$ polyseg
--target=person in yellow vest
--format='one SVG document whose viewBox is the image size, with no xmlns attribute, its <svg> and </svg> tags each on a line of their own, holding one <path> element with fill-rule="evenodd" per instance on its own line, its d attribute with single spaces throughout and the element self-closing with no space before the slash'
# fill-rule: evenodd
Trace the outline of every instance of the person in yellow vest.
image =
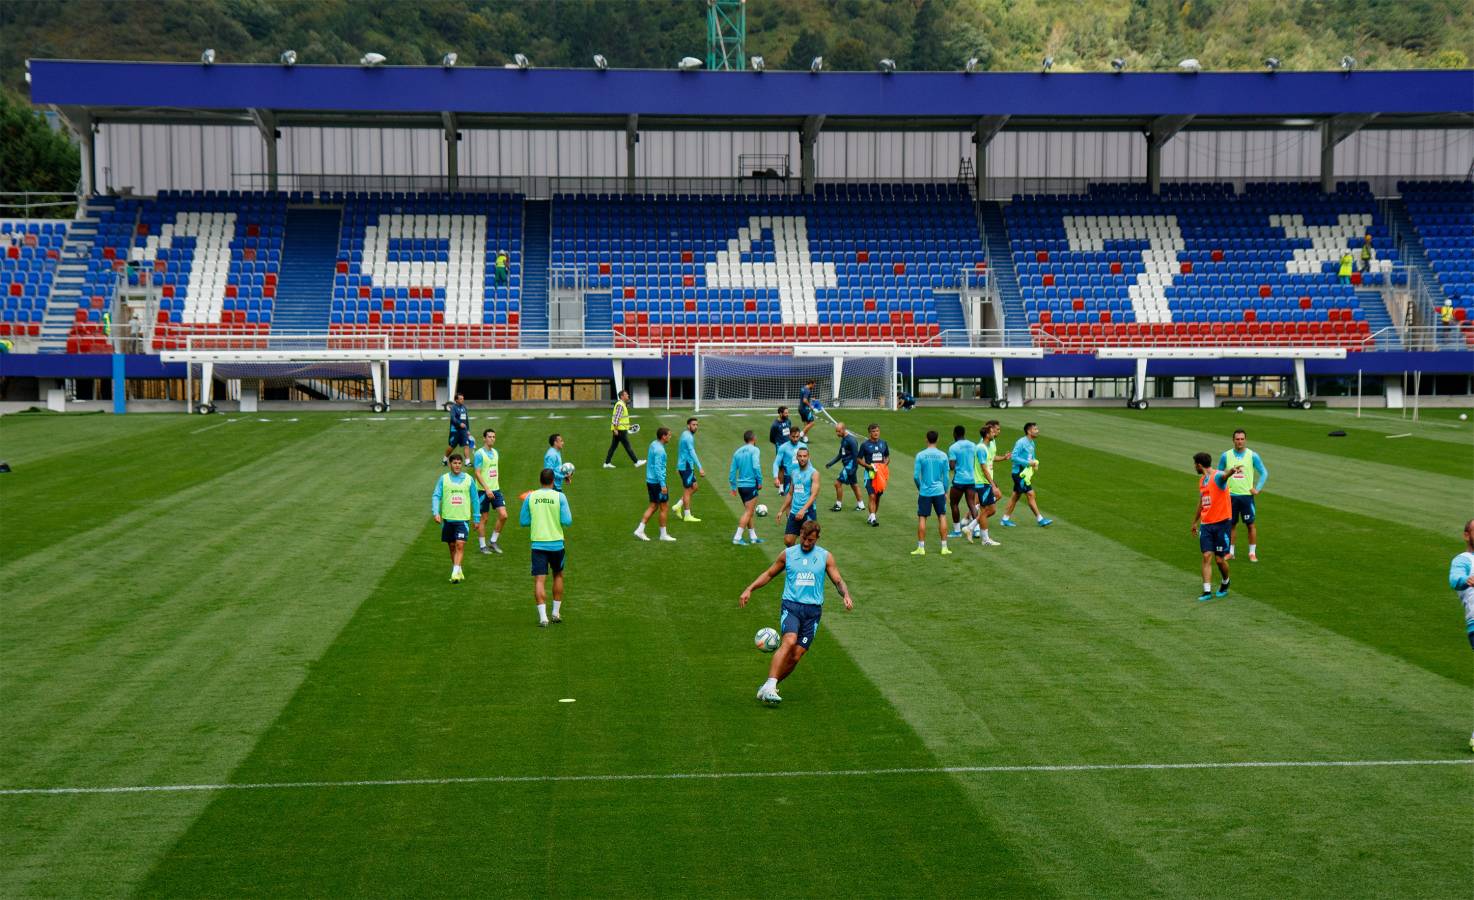
<svg viewBox="0 0 1474 900">
<path fill-rule="evenodd" d="M 1371 270 L 1372 263 L 1374 256 L 1374 251 L 1372 243 L 1372 236 L 1366 233 L 1360 252 L 1360 272 L 1368 274 Z"/>
<path fill-rule="evenodd" d="M 1454 318 L 1454 311 L 1452 306 L 1446 304 L 1439 309 L 1440 319 L 1444 325 L 1451 325 Z"/>
<path fill-rule="evenodd" d="M 497 253 L 494 261 L 494 265 L 496 281 L 498 285 L 507 285 L 509 282 L 509 272 L 508 268 L 509 260 L 506 250 L 502 250 Z"/>
<path fill-rule="evenodd" d="M 1354 261 L 1353 255 L 1348 251 L 1342 254 L 1339 264 L 1338 275 L 1341 284 L 1350 284 Z"/>
<path fill-rule="evenodd" d="M 554 470 L 545 467 L 540 474 L 540 488 L 527 494 L 520 511 L 520 525 L 531 528 L 531 571 L 534 581 L 534 595 L 539 617 L 539 627 L 547 627 L 550 621 L 546 606 L 546 580 L 550 572 L 553 580 L 552 593 L 553 598 L 552 623 L 561 623 L 561 607 L 564 591 L 565 546 L 563 528 L 572 524 L 571 512 L 566 494 L 554 489 Z"/>
<path fill-rule="evenodd" d="M 628 390 L 621 390 L 613 409 L 611 420 L 611 442 L 606 453 L 606 458 L 603 468 L 615 468 L 612 459 L 616 449 L 621 445 L 637 468 L 644 465 L 644 461 L 638 459 L 632 448 L 628 437 L 632 429 L 629 410 L 630 396 Z"/>
<path fill-rule="evenodd" d="M 477 450 L 473 456 L 471 473 L 475 480 L 480 494 L 480 513 L 482 517 L 478 523 L 479 552 L 483 554 L 502 553 L 498 543 L 500 534 L 508 515 L 505 500 L 500 489 L 499 476 L 499 451 L 495 450 L 496 431 L 489 428 L 483 431 L 483 447 Z M 493 509 L 496 513 L 496 521 L 489 543 L 486 534 L 486 521 Z"/>
<path fill-rule="evenodd" d="M 462 471 L 463 458 L 457 453 L 449 457 L 450 473 L 444 473 L 437 479 L 432 498 L 432 513 L 435 522 L 442 525 L 441 539 L 448 547 L 452 562 L 451 583 L 456 584 L 464 581 L 462 561 L 470 523 L 480 521 L 474 478 Z"/>
</svg>

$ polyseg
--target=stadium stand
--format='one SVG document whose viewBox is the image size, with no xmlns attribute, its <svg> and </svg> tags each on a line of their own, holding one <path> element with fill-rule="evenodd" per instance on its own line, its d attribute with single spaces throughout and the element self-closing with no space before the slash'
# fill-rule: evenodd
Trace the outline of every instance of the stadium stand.
<svg viewBox="0 0 1474 900">
<path fill-rule="evenodd" d="M 1155 197 L 1141 184 L 1093 184 L 1084 195 L 1020 195 L 1004 211 L 1029 326 L 1039 345 L 1065 352 L 1089 352 L 1105 344 L 1203 343 L 1314 343 L 1361 348 L 1373 340 L 1391 340 L 1392 331 L 1374 338 L 1356 289 L 1383 283 L 1398 256 L 1367 184 L 1343 184 L 1335 194 L 1322 194 L 1314 184 L 1253 184 L 1240 196 L 1227 184 L 1169 184 Z M 1375 256 L 1372 271 L 1341 284 L 1337 271 L 1342 253 L 1356 253 L 1365 234 L 1372 234 Z"/>
<path fill-rule="evenodd" d="M 590 291 L 612 293 L 612 327 L 619 341 L 685 348 L 702 341 L 891 340 L 915 343 L 938 338 L 938 296 L 953 293 L 963 268 L 982 267 L 985 257 L 971 200 L 963 188 L 953 184 L 858 185 L 821 186 L 814 196 L 745 197 L 686 195 L 669 196 L 569 195 L 554 198 L 552 266 L 576 266 L 586 273 Z"/>
<path fill-rule="evenodd" d="M 1467 344 L 1474 345 L 1474 184 L 1469 181 L 1414 181 L 1398 183 L 1398 189 L 1426 261 L 1425 273 L 1431 275 L 1430 286 L 1436 284 L 1441 293 L 1440 303 L 1452 309 L 1450 327 L 1457 328 Z"/>
<path fill-rule="evenodd" d="M 323 202 L 344 205 L 343 222 L 333 286 L 330 332 L 337 335 L 389 334 L 392 347 L 511 347 L 518 346 L 522 273 L 522 197 L 509 195 L 350 193 L 323 195 Z M 507 284 L 500 284 L 493 264 L 500 250 L 509 256 Z"/>
<path fill-rule="evenodd" d="M 0 337 L 39 337 L 47 303 L 68 230 L 67 222 L 16 220 L 0 220 L 0 298 Z"/>
</svg>

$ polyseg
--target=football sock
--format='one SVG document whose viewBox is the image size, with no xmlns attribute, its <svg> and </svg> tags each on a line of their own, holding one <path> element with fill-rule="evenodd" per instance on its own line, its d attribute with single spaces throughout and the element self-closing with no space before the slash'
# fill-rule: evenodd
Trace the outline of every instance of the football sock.
<svg viewBox="0 0 1474 900">
<path fill-rule="evenodd" d="M 453 565 L 453 574 L 462 574 L 462 567 L 459 565 Z"/>
<path fill-rule="evenodd" d="M 1044 517 L 1040 514 L 1036 514 L 1036 521 L 1041 521 L 1041 523 L 1044 519 Z"/>
<path fill-rule="evenodd" d="M 1230 579 L 1224 579 L 1220 585 L 1220 590 L 1228 590 L 1230 585 Z"/>
<path fill-rule="evenodd" d="M 772 690 L 776 691 L 778 685 L 777 678 L 769 677 L 763 686 L 763 690 Z"/>
<path fill-rule="evenodd" d="M 553 610 L 552 614 L 559 617 L 561 608 L 561 600 L 553 600 Z"/>
<path fill-rule="evenodd" d="M 750 527 L 747 529 L 747 533 L 750 539 L 757 539 L 757 534 L 754 528 Z"/>
<path fill-rule="evenodd" d="M 635 530 L 636 534 L 645 534 L 645 522 L 640 522 Z"/>
<path fill-rule="evenodd" d="M 548 622 L 548 616 L 545 604 L 539 603 L 537 606 L 539 620 L 544 623 Z"/>
<path fill-rule="evenodd" d="M 1212 584 L 1206 581 L 1203 585 L 1203 593 L 1209 593 L 1212 589 Z"/>
<path fill-rule="evenodd" d="M 947 543 L 946 539 L 942 539 L 941 544 L 942 549 L 947 549 Z"/>
<path fill-rule="evenodd" d="M 923 541 L 918 541 L 917 544 L 918 549 L 924 549 L 925 547 L 925 542 Z"/>
<path fill-rule="evenodd" d="M 499 532 L 493 532 L 493 533 L 490 539 L 490 543 L 495 544 L 499 541 Z"/>
<path fill-rule="evenodd" d="M 991 540 L 988 528 L 981 529 L 981 536 L 983 540 Z"/>
<path fill-rule="evenodd" d="M 1001 517 L 1002 521 L 1006 522 L 1010 521 L 1010 516 L 1006 514 L 1005 515 Z"/>
<path fill-rule="evenodd" d="M 1252 543 L 1249 546 L 1249 551 L 1251 555 L 1256 553 L 1257 545 Z"/>
<path fill-rule="evenodd" d="M 488 541 L 483 535 L 479 539 L 479 547 L 483 548 L 487 547 Z"/>
<path fill-rule="evenodd" d="M 660 535 L 663 537 L 668 536 L 668 532 L 666 527 L 661 527 L 660 531 Z"/>
<path fill-rule="evenodd" d="M 1228 551 L 1228 555 L 1234 555 L 1235 551 L 1235 545 L 1230 544 Z"/>
<path fill-rule="evenodd" d="M 734 542 L 742 540 L 744 530 L 740 525 L 734 534 L 733 540 Z"/>
</svg>

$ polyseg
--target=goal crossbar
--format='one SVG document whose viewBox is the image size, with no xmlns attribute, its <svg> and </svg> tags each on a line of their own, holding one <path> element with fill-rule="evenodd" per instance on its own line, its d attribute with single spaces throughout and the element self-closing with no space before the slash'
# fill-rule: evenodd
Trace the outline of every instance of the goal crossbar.
<svg viewBox="0 0 1474 900">
<path fill-rule="evenodd" d="M 803 387 L 812 382 L 814 398 L 827 406 L 893 407 L 896 395 L 898 346 L 893 343 L 848 344 L 835 342 L 794 344 L 766 343 L 696 344 L 694 350 L 696 410 L 706 407 L 762 406 L 795 403 Z"/>
</svg>

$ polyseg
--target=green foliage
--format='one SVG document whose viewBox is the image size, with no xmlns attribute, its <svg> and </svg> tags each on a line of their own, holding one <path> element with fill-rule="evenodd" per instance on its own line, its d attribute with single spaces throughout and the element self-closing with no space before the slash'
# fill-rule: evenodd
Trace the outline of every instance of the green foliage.
<svg viewBox="0 0 1474 900">
<path fill-rule="evenodd" d="M 22 100 L 0 88 L 0 193 L 23 192 L 53 192 L 67 194 L 74 192 L 80 176 L 79 150 L 63 134 L 53 131 L 41 116 L 36 113 Z M 72 207 L 48 207 L 27 212 L 0 204 L 0 217 L 26 215 L 33 217 L 57 216 L 71 213 Z"/>
<path fill-rule="evenodd" d="M 815 55 L 825 55 L 828 68 L 871 70 L 879 57 L 893 57 L 909 70 L 955 70 L 971 55 L 995 70 L 1034 69 L 1043 55 L 1053 55 L 1060 69 L 1103 70 L 1110 56 L 1124 55 L 1134 70 L 1169 68 L 1184 56 L 1197 56 L 1208 69 L 1254 68 L 1271 52 L 1293 69 L 1332 69 L 1343 53 L 1354 53 L 1365 67 L 1466 66 L 1468 46 L 1474 46 L 1474 7 L 1463 0 L 1099 0 L 1085 5 L 1073 0 L 750 0 L 748 53 L 764 55 L 770 64 L 803 70 Z M 297 49 L 301 63 L 352 63 L 367 49 L 386 54 L 391 64 L 435 63 L 446 50 L 455 50 L 464 65 L 500 65 L 521 51 L 540 66 L 587 66 L 593 53 L 603 53 L 618 67 L 669 68 L 683 55 L 705 55 L 705 5 L 695 0 L 558 0 L 510 2 L 483 0 L 427 0 L 413 4 L 380 0 L 160 0 L 146 4 L 98 0 L 8 0 L 0 5 L 0 73 L 17 90 L 25 57 L 193 60 L 204 46 L 215 46 L 223 62 L 274 62 L 284 48 Z"/>
</svg>

